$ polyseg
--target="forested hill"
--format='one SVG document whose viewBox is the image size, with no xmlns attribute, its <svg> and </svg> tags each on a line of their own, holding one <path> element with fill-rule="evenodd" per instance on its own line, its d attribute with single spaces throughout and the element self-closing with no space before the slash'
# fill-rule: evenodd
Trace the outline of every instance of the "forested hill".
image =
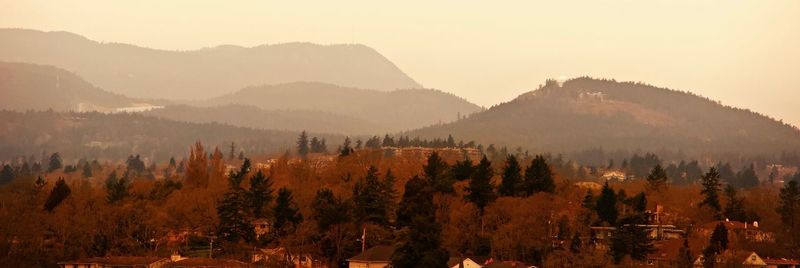
<svg viewBox="0 0 800 268">
<path fill-rule="evenodd" d="M 231 142 L 236 142 L 237 148 L 248 154 L 266 154 L 277 153 L 294 148 L 299 132 L 291 131 L 259 130 L 212 123 L 206 124 L 188 123 L 145 116 L 138 114 L 71 113 L 41 112 L 16 112 L 0 110 L 0 159 L 11 159 L 21 156 L 38 155 L 44 151 L 48 153 L 59 152 L 62 156 L 74 158 L 85 157 L 114 160 L 124 159 L 131 154 L 139 154 L 146 158 L 163 161 L 172 156 L 184 156 L 188 151 L 188 147 L 196 141 L 200 141 L 212 150 L 215 146 L 227 153 Z M 340 136 L 311 133 L 309 135 L 327 139 L 329 145 L 340 144 L 344 138 Z"/>
<path fill-rule="evenodd" d="M 187 122 L 204 123 L 224 123 L 236 126 L 264 129 L 278 130 L 301 131 L 305 130 L 318 133 L 335 133 L 352 135 L 357 134 L 367 134 L 386 133 L 390 127 L 388 122 L 382 125 L 373 123 L 362 119 L 314 110 L 265 110 L 254 106 L 233 104 L 208 107 L 199 107 L 184 105 L 170 105 L 165 108 L 142 112 L 146 115 Z"/>
<path fill-rule="evenodd" d="M 58 111 L 113 111 L 117 108 L 129 107 L 144 101 L 129 98 L 125 96 L 108 92 L 94 86 L 75 74 L 56 67 L 22 63 L 12 63 L 0 62 L 0 109 L 15 110 L 43 110 L 52 109 Z"/>
<path fill-rule="evenodd" d="M 410 131 L 409 135 L 427 137 L 451 134 L 481 143 L 523 147 L 533 150 L 564 152 L 594 148 L 603 148 L 607 150 L 669 150 L 695 154 L 736 152 L 737 154 L 772 153 L 797 150 L 800 146 L 800 131 L 792 126 L 751 111 L 725 106 L 717 102 L 689 93 L 637 83 L 587 78 L 577 78 L 565 82 L 561 85 L 555 81 L 549 81 L 541 88 L 524 94 L 513 100 L 453 123 Z"/>
<path fill-rule="evenodd" d="M 319 45 L 307 43 L 291 43 L 259 46 L 248 48 L 229 45 L 186 51 L 171 51 L 146 48 L 126 44 L 97 42 L 76 34 L 65 32 L 47 32 L 19 29 L 0 29 L 0 61 L 37 63 L 57 66 L 76 73 L 99 87 L 132 97 L 179 99 L 202 99 L 227 93 L 250 85 L 273 84 L 301 81 L 317 81 L 352 87 L 385 90 L 392 90 L 400 88 L 421 88 L 419 84 L 409 77 L 390 61 L 373 49 L 362 45 Z"/>
<path fill-rule="evenodd" d="M 405 89 L 386 92 L 345 87 L 323 83 L 296 82 L 284 84 L 250 87 L 200 103 L 198 105 L 216 105 L 239 104 L 256 106 L 266 110 L 314 110 L 361 119 L 376 125 L 383 126 L 378 133 L 395 132 L 418 128 L 442 122 L 451 122 L 463 116 L 480 111 L 482 108 L 455 95 L 432 89 Z"/>
</svg>

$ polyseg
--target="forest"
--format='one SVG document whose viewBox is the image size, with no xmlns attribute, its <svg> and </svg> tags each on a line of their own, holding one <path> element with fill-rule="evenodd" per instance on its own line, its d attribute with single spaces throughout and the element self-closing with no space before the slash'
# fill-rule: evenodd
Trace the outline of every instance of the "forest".
<svg viewBox="0 0 800 268">
<path fill-rule="evenodd" d="M 749 165 L 735 169 L 728 163 L 707 164 L 693 160 L 668 162 L 651 153 L 630 155 L 617 164 L 583 165 L 546 153 L 498 152 L 454 142 L 452 137 L 433 147 L 397 147 L 405 138 L 373 137 L 356 146 L 347 139 L 333 151 L 320 138 L 301 133 L 293 150 L 280 154 L 246 154 L 232 147 L 210 149 L 197 141 L 185 154 L 163 162 L 149 162 L 134 154 L 122 162 L 82 158 L 73 162 L 56 152 L 40 160 L 22 157 L 6 162 L 0 172 L 0 267 L 54 267 L 58 261 L 97 256 L 168 256 L 174 253 L 249 261 L 255 249 L 283 248 L 285 255 L 256 263 L 257 267 L 283 267 L 304 255 L 327 267 L 346 267 L 346 260 L 376 245 L 393 245 L 393 267 L 445 267 L 450 258 L 461 256 L 488 256 L 496 260 L 518 261 L 542 267 L 593 267 L 622 266 L 646 263 L 665 241 L 651 238 L 642 225 L 667 223 L 683 231 L 676 253 L 678 267 L 690 267 L 697 255 L 722 254 L 729 250 L 757 252 L 761 256 L 800 258 L 800 193 L 796 171 L 782 166 Z M 771 239 L 738 239 L 722 225 L 710 237 L 697 227 L 720 221 L 752 223 Z M 603 174 L 612 171 L 626 173 L 626 177 L 605 179 Z M 605 241 L 598 230 L 609 227 L 616 228 Z M 258 228 L 260 219 L 268 223 L 267 228 Z"/>
</svg>

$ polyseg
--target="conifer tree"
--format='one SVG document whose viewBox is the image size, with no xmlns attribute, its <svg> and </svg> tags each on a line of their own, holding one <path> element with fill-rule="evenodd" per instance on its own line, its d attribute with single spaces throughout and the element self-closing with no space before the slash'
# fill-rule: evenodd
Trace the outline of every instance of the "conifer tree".
<svg viewBox="0 0 800 268">
<path fill-rule="evenodd" d="M 526 193 L 528 196 L 539 192 L 544 192 L 553 193 L 555 190 L 554 175 L 550 167 L 542 155 L 537 155 L 534 159 L 529 167 L 525 171 L 525 176 L 524 181 Z"/>
<path fill-rule="evenodd" d="M 404 196 L 401 202 L 401 211 L 411 212 L 404 215 L 406 222 L 403 226 L 405 231 L 401 236 L 391 258 L 392 266 L 398 268 L 435 267 L 446 267 L 449 256 L 446 250 L 441 247 L 441 229 L 436 220 L 436 213 L 433 203 L 433 189 L 428 180 L 424 180 L 416 176 L 406 183 Z"/>
<path fill-rule="evenodd" d="M 259 169 L 254 176 L 250 180 L 250 188 L 248 192 L 248 197 L 253 217 L 257 219 L 267 217 L 269 210 L 269 206 L 273 200 L 273 191 L 272 187 L 273 183 L 271 178 L 267 176 Z"/>
<path fill-rule="evenodd" d="M 5 164 L 0 172 L 0 185 L 3 185 L 10 182 L 15 179 L 15 174 L 14 170 L 9 164 Z"/>
<path fill-rule="evenodd" d="M 62 160 L 60 154 L 57 152 L 51 155 L 49 159 L 49 163 L 48 167 L 47 172 L 52 172 L 58 169 L 62 168 Z"/>
<path fill-rule="evenodd" d="M 461 181 L 465 180 L 470 179 L 473 171 L 473 163 L 466 154 L 464 160 L 455 162 L 457 163 L 452 167 L 452 173 L 455 180 Z"/>
<path fill-rule="evenodd" d="M 668 179 L 667 174 L 660 164 L 656 164 L 653 168 L 650 173 L 647 177 L 648 189 L 659 192 L 663 190 L 667 187 L 667 181 Z"/>
<path fill-rule="evenodd" d="M 274 221 L 272 225 L 272 230 L 275 237 L 282 237 L 294 231 L 298 225 L 303 221 L 303 217 L 299 210 L 296 203 L 294 202 L 292 192 L 286 188 L 283 187 L 279 189 L 275 204 L 273 208 Z"/>
<path fill-rule="evenodd" d="M 351 155 L 349 154 L 353 152 L 353 150 L 351 147 L 351 141 L 349 137 L 346 137 L 344 141 L 342 146 L 340 148 L 340 156 L 346 156 Z"/>
<path fill-rule="evenodd" d="M 299 137 L 298 136 L 297 146 L 298 154 L 303 158 L 305 158 L 309 152 L 309 142 L 308 137 L 306 131 L 302 131 Z"/>
<path fill-rule="evenodd" d="M 729 241 L 728 238 L 728 233 L 727 229 L 721 221 L 716 226 L 711 235 L 710 240 L 709 246 L 713 249 L 715 253 L 720 253 L 727 249 Z"/>
<path fill-rule="evenodd" d="M 743 222 L 748 220 L 745 210 L 744 203 L 744 199 L 737 196 L 737 191 L 732 185 L 728 185 L 724 191 L 725 196 L 727 200 L 727 204 L 724 210 L 724 215 L 727 219 L 735 221 L 741 221 Z"/>
<path fill-rule="evenodd" d="M 792 180 L 785 183 L 784 187 L 780 191 L 779 195 L 780 201 L 777 211 L 781 217 L 783 224 L 786 225 L 788 230 L 798 233 L 798 227 L 800 227 L 800 188 L 797 181 Z"/>
<path fill-rule="evenodd" d="M 634 199 L 638 205 L 635 205 L 634 213 L 625 217 L 618 221 L 616 228 L 612 234 L 611 240 L 610 253 L 615 263 L 619 264 L 622 259 L 626 256 L 630 256 L 632 260 L 644 261 L 650 253 L 654 252 L 655 249 L 649 236 L 649 231 L 643 225 L 649 224 L 647 215 L 644 209 L 646 205 L 646 198 L 644 193 L 639 193 Z"/>
<path fill-rule="evenodd" d="M 601 194 L 599 198 L 596 203 L 595 209 L 597 212 L 599 219 L 611 225 L 615 225 L 619 213 L 617 209 L 617 196 L 613 189 L 610 187 L 608 182 L 606 182 L 601 190 Z"/>
<path fill-rule="evenodd" d="M 377 170 L 374 166 L 370 166 L 365 177 L 356 183 L 353 190 L 353 197 L 356 211 L 356 215 L 360 222 L 369 222 L 381 225 L 388 225 L 388 213 L 389 201 L 386 192 L 386 186 L 379 181 L 379 175 Z"/>
<path fill-rule="evenodd" d="M 112 171 L 112 172 L 106 180 L 105 184 L 106 190 L 106 200 L 109 204 L 113 204 L 121 201 L 128 196 L 129 192 L 129 183 L 126 175 L 120 178 L 117 177 L 116 171 Z"/>
<path fill-rule="evenodd" d="M 351 207 L 350 203 L 343 199 L 334 195 L 334 194 L 329 188 L 320 188 L 317 192 L 311 205 L 312 211 L 312 217 L 317 223 L 320 232 L 327 232 L 331 226 L 349 221 L 351 212 Z"/>
<path fill-rule="evenodd" d="M 63 178 L 59 178 L 54 187 L 51 191 L 44 205 L 44 209 L 49 212 L 51 212 L 64 200 L 70 195 L 71 191 L 70 187 L 68 186 Z"/>
<path fill-rule="evenodd" d="M 722 210 L 719 198 L 719 193 L 721 185 L 719 181 L 719 174 L 715 168 L 711 167 L 707 173 L 703 176 L 702 180 L 702 184 L 703 188 L 701 192 L 704 196 L 704 200 L 700 204 L 700 206 L 707 206 L 711 208 L 715 213 L 715 218 L 721 219 L 720 211 Z"/>
<path fill-rule="evenodd" d="M 91 165 L 87 164 L 85 165 L 83 165 L 83 167 L 82 176 L 85 178 L 89 178 L 93 176 L 92 167 Z"/>
<path fill-rule="evenodd" d="M 523 183 L 523 179 L 521 173 L 521 168 L 519 163 L 514 155 L 509 155 L 506 160 L 503 170 L 501 183 L 499 189 L 499 194 L 503 196 L 522 196 L 526 191 Z"/>
<path fill-rule="evenodd" d="M 679 250 L 678 256 L 676 264 L 678 268 L 692 268 L 693 266 L 693 260 L 694 256 L 693 256 L 689 246 L 688 244 L 688 240 L 684 239 L 682 247 Z"/>
<path fill-rule="evenodd" d="M 476 167 L 466 191 L 465 199 L 473 203 L 478 208 L 482 216 L 486 206 L 496 199 L 496 195 L 491 180 L 494 173 L 491 166 L 491 162 L 484 156 Z"/>
<path fill-rule="evenodd" d="M 440 157 L 437 152 L 433 152 L 427 159 L 427 164 L 423 167 L 423 171 L 425 176 L 429 181 L 433 187 L 435 192 L 444 193 L 453 193 L 454 191 L 453 184 L 454 182 L 447 172 L 449 168 L 447 164 Z"/>
<path fill-rule="evenodd" d="M 250 163 L 249 159 L 245 159 L 239 171 L 229 173 L 229 188 L 217 205 L 217 214 L 219 219 L 218 234 L 223 241 L 234 243 L 238 243 L 242 241 L 247 242 L 253 241 L 255 237 L 254 229 L 250 222 L 251 218 L 251 207 L 252 203 L 248 199 L 248 194 L 241 186 L 242 181 L 250 171 Z"/>
</svg>

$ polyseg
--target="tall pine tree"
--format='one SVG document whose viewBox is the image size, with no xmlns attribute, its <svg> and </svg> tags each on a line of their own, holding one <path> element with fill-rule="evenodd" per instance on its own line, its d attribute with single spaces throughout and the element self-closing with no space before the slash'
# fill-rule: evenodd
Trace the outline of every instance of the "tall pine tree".
<svg viewBox="0 0 800 268">
<path fill-rule="evenodd" d="M 365 177 L 354 185 L 353 193 L 353 197 L 355 205 L 356 215 L 360 222 L 369 222 L 381 225 L 388 225 L 388 208 L 390 204 L 389 198 L 386 194 L 386 185 L 380 181 L 378 171 L 376 167 L 370 166 Z"/>
<path fill-rule="evenodd" d="M 701 192 L 704 196 L 703 200 L 700 204 L 700 206 L 708 206 L 714 211 L 716 219 L 721 219 L 721 210 L 722 210 L 719 198 L 719 195 L 721 184 L 719 181 L 720 176 L 715 167 L 711 167 L 707 173 L 702 177 L 702 184 L 703 188 Z"/>
<path fill-rule="evenodd" d="M 248 192 L 248 198 L 253 218 L 264 218 L 269 216 L 269 206 L 273 200 L 273 191 L 272 187 L 273 183 L 271 178 L 267 176 L 260 170 L 258 170 L 255 175 L 250 178 L 250 188 Z"/>
<path fill-rule="evenodd" d="M 70 187 L 68 186 L 63 178 L 59 178 L 54 187 L 51 191 L 44 205 L 44 209 L 49 212 L 51 212 L 64 200 L 70 195 L 71 191 Z"/>
<path fill-rule="evenodd" d="M 617 218 L 619 214 L 617 207 L 617 196 L 614 190 L 610 186 L 608 182 L 606 182 L 601 190 L 601 194 L 597 201 L 595 205 L 595 211 L 597 212 L 599 219 L 611 225 L 616 224 Z"/>
<path fill-rule="evenodd" d="M 500 195 L 505 196 L 521 196 L 527 191 L 524 188 L 523 179 L 521 173 L 521 167 L 517 159 L 514 155 L 509 155 L 506 160 L 503 170 L 501 183 L 498 190 Z"/>
<path fill-rule="evenodd" d="M 526 194 L 531 195 L 540 192 L 544 192 L 553 193 L 555 190 L 554 175 L 550 167 L 542 155 L 537 155 L 529 166 L 525 171 L 524 183 L 525 185 Z"/>
<path fill-rule="evenodd" d="M 297 226 L 303 221 L 303 216 L 299 211 L 299 209 L 293 199 L 293 195 L 291 191 L 284 187 L 279 189 L 275 204 L 273 208 L 274 221 L 272 225 L 272 229 L 274 237 L 282 237 L 290 233 L 295 231 Z"/>
<path fill-rule="evenodd" d="M 476 167 L 468 186 L 466 189 L 467 194 L 465 195 L 465 199 L 476 205 L 479 209 L 481 215 L 483 215 L 484 209 L 487 205 L 496 199 L 496 195 L 491 180 L 493 176 L 493 171 L 489 160 L 484 156 Z"/>
<path fill-rule="evenodd" d="M 222 240 L 233 243 L 246 242 L 252 242 L 255 238 L 255 234 L 254 229 L 251 223 L 250 203 L 248 199 L 248 194 L 241 186 L 241 182 L 250 171 L 250 163 L 249 159 L 245 159 L 239 171 L 230 173 L 229 178 L 229 188 L 217 205 L 217 212 L 219 220 L 218 233 Z"/>
<path fill-rule="evenodd" d="M 404 198 L 401 202 L 401 211 L 411 212 L 403 215 L 406 217 L 405 232 L 401 235 L 398 245 L 393 253 L 391 259 L 393 267 L 400 268 L 433 267 L 447 267 L 447 263 L 449 256 L 446 250 L 441 247 L 441 229 L 436 220 L 436 213 L 433 203 L 433 186 L 427 181 L 415 176 L 406 183 Z"/>
</svg>

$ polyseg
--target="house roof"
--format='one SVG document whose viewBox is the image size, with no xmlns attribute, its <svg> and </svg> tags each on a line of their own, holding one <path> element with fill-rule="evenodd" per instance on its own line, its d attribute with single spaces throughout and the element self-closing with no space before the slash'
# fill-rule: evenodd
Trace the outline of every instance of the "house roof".
<svg viewBox="0 0 800 268">
<path fill-rule="evenodd" d="M 738 221 L 713 221 L 702 225 L 702 228 L 707 229 L 713 230 L 719 223 L 723 223 L 723 225 L 729 230 L 740 229 L 760 229 L 751 223 L 747 223 Z"/>
<path fill-rule="evenodd" d="M 477 264 L 482 265 L 484 265 L 486 261 L 490 257 L 486 256 L 464 256 L 463 258 L 466 262 L 467 259 L 471 260 Z M 452 267 L 459 263 L 463 259 L 460 257 L 452 257 L 448 259 L 447 265 L 448 267 Z"/>
<path fill-rule="evenodd" d="M 240 261 L 227 259 L 221 259 L 199 258 L 192 257 L 170 263 L 167 267 L 189 267 L 220 268 L 241 268 L 248 267 L 246 263 Z"/>
<path fill-rule="evenodd" d="M 148 265 L 160 261 L 167 260 L 167 258 L 161 257 L 150 257 L 128 256 L 110 256 L 108 257 L 96 257 L 86 258 L 62 262 L 59 262 L 59 264 L 94 264 L 117 265 Z"/>
<path fill-rule="evenodd" d="M 394 247 L 386 245 L 379 245 L 381 246 L 376 246 L 366 250 L 360 254 L 359 254 L 347 260 L 349 261 L 362 262 L 391 262 L 391 257 L 394 251 Z"/>
<path fill-rule="evenodd" d="M 782 258 L 778 259 L 768 258 L 763 258 L 764 262 L 768 264 L 777 265 L 800 265 L 800 260 L 788 259 Z"/>
</svg>

